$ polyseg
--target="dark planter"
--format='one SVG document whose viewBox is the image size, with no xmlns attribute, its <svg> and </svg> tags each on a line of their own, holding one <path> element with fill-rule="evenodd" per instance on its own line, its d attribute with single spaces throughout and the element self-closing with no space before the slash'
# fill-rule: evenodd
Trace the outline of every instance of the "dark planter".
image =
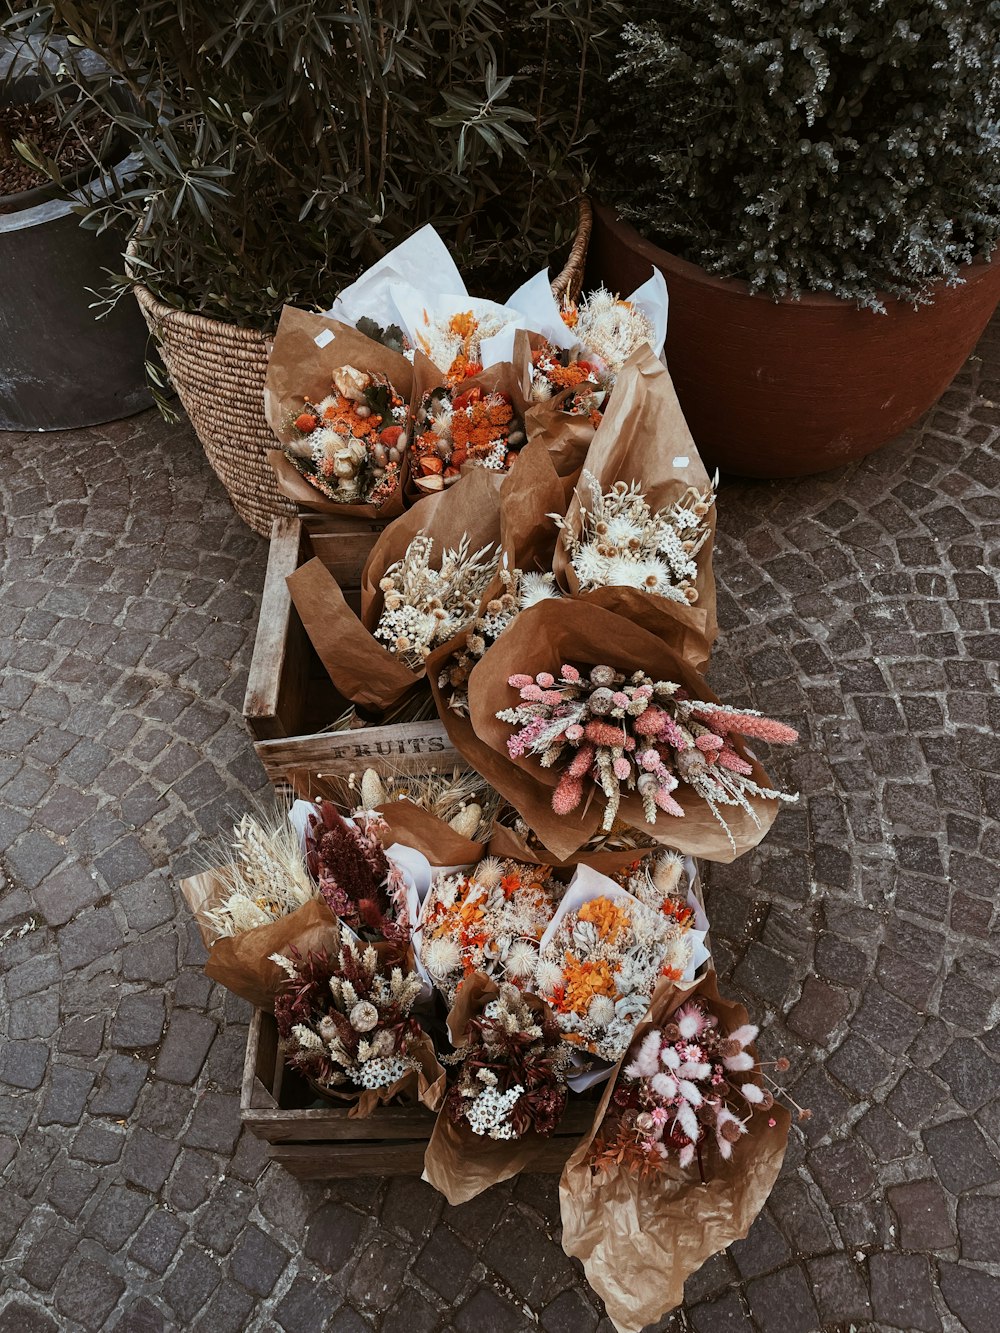
<svg viewBox="0 0 1000 1333">
<path fill-rule="evenodd" d="M 607 208 L 597 206 L 587 276 L 615 291 L 628 294 L 649 277 L 651 263 L 663 272 L 670 298 L 666 358 L 685 417 L 706 463 L 731 474 L 772 478 L 805 475 L 829 470 L 864 456 L 898 435 L 938 400 L 967 358 L 1000 300 L 1000 259 L 966 266 L 962 285 L 938 287 L 933 304 L 917 307 L 887 298 L 887 314 L 876 314 L 825 294 L 779 301 L 751 294 L 743 281 L 718 278 L 652 244 Z"/>
<path fill-rule="evenodd" d="M 99 234 L 81 227 L 70 200 L 47 197 L 50 192 L 44 187 L 21 195 L 0 198 L 0 430 L 50 430 L 93 425 L 131 415 L 152 405 L 144 370 L 148 337 L 140 312 L 131 300 L 119 301 L 113 312 L 98 320 L 90 306 L 96 300 L 89 290 L 107 286 L 107 271 L 122 271 L 125 236 L 111 230 Z M 26 77 L 13 85 L 19 97 L 30 98 L 38 82 Z M 92 196 L 111 183 L 108 177 L 88 192 Z M 128 172 L 127 162 L 113 170 L 118 179 Z"/>
</svg>

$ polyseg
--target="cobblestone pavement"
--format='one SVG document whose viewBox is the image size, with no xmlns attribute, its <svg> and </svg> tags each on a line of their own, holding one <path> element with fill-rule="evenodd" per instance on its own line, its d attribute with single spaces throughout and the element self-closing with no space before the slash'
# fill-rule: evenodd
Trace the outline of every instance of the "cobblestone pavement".
<svg viewBox="0 0 1000 1333">
<path fill-rule="evenodd" d="M 424 1331 L 611 1333 L 577 1268 L 560 1252 L 555 1178 L 528 1176 L 453 1210 L 419 1182 L 403 1178 L 303 1186 L 266 1161 L 260 1144 L 240 1132 L 236 1097 L 249 1012 L 201 975 L 202 952 L 172 879 L 192 869 L 191 849 L 263 784 L 239 715 L 267 551 L 233 516 L 190 431 L 146 417 L 65 435 L 0 435 L 3 571 L 0 599 L 0 937 L 0 1039 L 0 1333 L 89 1330 Z M 792 1057 L 795 1095 L 814 1113 L 793 1135 L 777 1190 L 749 1236 L 690 1280 L 686 1307 L 658 1327 L 709 1333 L 804 1333 L 821 1328 L 996 1331 L 1000 1324 L 1000 1038 L 994 1025 L 1000 984 L 994 917 L 1000 842 L 1000 702 L 994 692 L 1000 637 L 997 595 L 1000 323 L 922 430 L 845 472 L 799 482 L 728 484 L 720 497 L 717 568 L 725 633 L 710 677 L 718 691 L 801 725 L 803 744 L 774 768 L 804 793 L 802 806 L 782 814 L 766 846 L 733 867 L 710 869 L 708 901 L 723 984 L 769 1025 L 767 1045 Z"/>
</svg>

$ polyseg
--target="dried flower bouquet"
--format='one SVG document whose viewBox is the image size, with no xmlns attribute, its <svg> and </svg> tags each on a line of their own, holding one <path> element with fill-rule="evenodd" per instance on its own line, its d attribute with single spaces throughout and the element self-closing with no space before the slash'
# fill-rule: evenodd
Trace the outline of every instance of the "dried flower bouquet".
<svg viewBox="0 0 1000 1333">
<path fill-rule="evenodd" d="M 423 905 L 418 929 L 420 958 L 434 982 L 451 1004 L 464 979 L 475 973 L 523 986 L 532 980 L 538 960 L 538 943 L 552 919 L 564 886 L 553 880 L 547 867 L 488 857 L 468 872 L 436 876 Z"/>
<path fill-rule="evenodd" d="M 677 982 L 685 975 L 693 953 L 689 933 L 692 918 L 682 911 L 672 914 L 654 910 L 605 880 L 582 869 L 568 891 L 566 902 L 542 940 L 533 989 L 551 1006 L 565 1041 L 578 1051 L 588 1052 L 612 1063 L 621 1058 L 647 1009 L 656 986 L 664 978 Z"/>
<path fill-rule="evenodd" d="M 375 1094 L 365 1100 L 360 1113 L 367 1114 L 377 1104 L 402 1094 L 437 1107 L 443 1094 L 443 1073 L 433 1054 L 433 1045 L 411 1012 L 422 990 L 422 980 L 415 971 L 385 964 L 376 947 L 344 939 L 336 951 L 294 956 L 275 954 L 271 960 L 285 972 L 286 980 L 275 1002 L 275 1015 L 286 1062 L 308 1079 L 321 1092 L 338 1095 Z"/>
<path fill-rule="evenodd" d="M 562 540 L 581 591 L 612 586 L 630 587 L 689 605 L 699 600 L 697 555 L 713 534 L 706 520 L 715 500 L 714 488 L 688 487 L 679 498 L 657 512 L 652 510 L 637 482 L 616 481 L 605 491 L 595 475 L 584 469 L 577 494 L 589 493 L 589 507 L 581 502 L 578 520 L 571 525 L 561 514 L 550 515 L 562 533 Z"/>
<path fill-rule="evenodd" d="M 200 917 L 215 938 L 226 938 L 272 923 L 302 907 L 317 896 L 318 890 L 306 867 L 298 837 L 288 820 L 288 809 L 282 805 L 271 811 L 243 815 L 233 830 L 232 838 L 215 853 L 209 851 L 203 858 L 218 881 L 221 893 L 212 904 L 202 909 Z"/>
<path fill-rule="evenodd" d="M 746 1235 L 776 1180 L 787 1144 L 789 1114 L 762 1085 L 767 1081 L 748 1046 L 755 1032 L 743 1007 L 719 996 L 714 972 L 709 971 L 693 988 L 664 983 L 656 991 L 649 1012 L 603 1096 L 593 1127 L 569 1158 L 559 1186 L 564 1250 L 582 1261 L 590 1285 L 605 1302 L 609 1318 L 620 1333 L 638 1333 L 682 1301 L 684 1282 L 708 1257 Z"/>
<path fill-rule="evenodd" d="M 442 1110 L 456 1126 L 467 1125 L 474 1135 L 500 1141 L 518 1139 L 531 1132 L 546 1138 L 556 1130 L 568 1100 L 565 1079 L 568 1059 L 558 1026 L 543 1004 L 531 1003 L 518 987 L 505 983 L 468 1023 L 465 1043 L 447 1063 L 459 1063 L 459 1077 L 449 1090 Z"/>
<path fill-rule="evenodd" d="M 346 365 L 332 371 L 331 393 L 315 402 L 307 398 L 288 424 L 295 436 L 284 452 L 303 477 L 329 500 L 348 505 L 368 504 L 378 511 L 396 494 L 401 482 L 401 470 L 408 440 L 408 406 L 385 379 Z"/>
<path fill-rule="evenodd" d="M 463 535 L 456 548 L 442 548 L 436 568 L 432 563 L 434 539 L 422 533 L 411 540 L 402 557 L 387 568 L 378 585 L 383 595 L 383 607 L 373 635 L 405 665 L 414 671 L 423 669 L 425 660 L 434 648 L 454 638 L 475 616 L 482 595 L 496 572 L 497 558 L 493 544 L 472 552 L 467 534 Z"/>
<path fill-rule="evenodd" d="M 346 820 L 331 801 L 320 800 L 306 817 L 305 844 L 307 865 L 323 899 L 335 916 L 357 934 L 369 939 L 383 940 L 402 946 L 408 942 L 410 929 L 406 881 L 401 868 L 388 857 L 383 846 L 384 824 L 375 812 L 359 811 L 353 820 Z"/>
<path fill-rule="evenodd" d="M 415 413 L 414 436 L 410 451 L 410 466 L 415 485 L 425 493 L 439 492 L 457 482 L 463 465 L 482 467 L 499 472 L 509 470 L 526 440 L 524 425 L 508 392 L 475 384 L 458 390 L 447 385 L 424 392 Z"/>
</svg>

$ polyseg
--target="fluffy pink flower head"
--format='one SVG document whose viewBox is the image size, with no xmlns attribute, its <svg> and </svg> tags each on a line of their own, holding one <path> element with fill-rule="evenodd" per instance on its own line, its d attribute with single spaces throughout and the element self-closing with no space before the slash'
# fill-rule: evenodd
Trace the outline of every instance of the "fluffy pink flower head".
<svg viewBox="0 0 1000 1333">
<path fill-rule="evenodd" d="M 646 772 L 654 772 L 660 764 L 661 761 L 659 753 L 654 749 L 647 749 L 637 756 L 640 765 Z"/>
<path fill-rule="evenodd" d="M 577 808 L 582 800 L 583 790 L 583 777 L 572 776 L 568 773 L 562 777 L 553 794 L 552 801 L 552 809 L 559 815 L 567 815 Z"/>
<path fill-rule="evenodd" d="M 539 672 L 535 678 L 536 682 L 545 689 L 549 689 L 554 683 L 554 677 L 549 672 Z"/>
<path fill-rule="evenodd" d="M 540 702 L 543 697 L 543 691 L 535 682 L 530 682 L 520 688 L 520 696 L 522 700 L 529 702 Z"/>
<path fill-rule="evenodd" d="M 638 735 L 650 737 L 657 737 L 660 733 L 666 714 L 656 706 L 650 705 L 644 712 L 634 719 L 633 728 Z"/>
<path fill-rule="evenodd" d="M 631 771 L 631 767 L 628 760 L 621 756 L 617 756 L 613 762 L 613 771 L 616 777 L 620 781 L 625 781 L 629 776 Z"/>
<path fill-rule="evenodd" d="M 562 703 L 562 694 L 557 690 L 553 690 L 545 689 L 541 695 L 541 702 L 548 706 L 555 707 Z"/>
<path fill-rule="evenodd" d="M 584 729 L 579 723 L 574 723 L 567 727 L 564 734 L 567 740 L 574 742 L 578 741 L 584 737 Z"/>
<path fill-rule="evenodd" d="M 511 687 L 520 689 L 532 683 L 532 678 L 525 674 L 520 673 L 509 676 L 508 683 Z"/>
<path fill-rule="evenodd" d="M 725 748 L 725 742 L 722 737 L 712 733 L 704 733 L 697 738 L 695 743 L 698 749 L 705 753 L 710 753 L 720 751 Z"/>
<path fill-rule="evenodd" d="M 612 702 L 615 707 L 622 708 L 627 708 L 630 702 L 629 696 L 621 691 L 615 691 L 612 696 Z"/>
<path fill-rule="evenodd" d="M 621 726 L 596 720 L 586 723 L 585 734 L 588 740 L 597 745 L 610 748 L 624 748 L 625 734 Z"/>
<path fill-rule="evenodd" d="M 579 671 L 571 665 L 563 664 L 561 668 L 561 675 L 564 680 L 571 683 L 575 683 L 579 681 L 580 677 Z"/>
</svg>

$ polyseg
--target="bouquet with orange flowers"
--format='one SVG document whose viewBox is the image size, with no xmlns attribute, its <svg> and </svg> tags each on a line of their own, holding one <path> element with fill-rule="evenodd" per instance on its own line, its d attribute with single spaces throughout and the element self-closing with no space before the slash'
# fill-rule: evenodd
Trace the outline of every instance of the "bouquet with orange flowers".
<svg viewBox="0 0 1000 1333">
<path fill-rule="evenodd" d="M 295 437 L 284 452 L 302 476 L 328 499 L 339 504 L 369 504 L 378 511 L 398 492 L 408 432 L 408 406 L 387 381 L 348 365 L 333 370 L 329 393 L 315 402 L 305 397 L 301 409 L 289 423 Z"/>
<path fill-rule="evenodd" d="M 434 982 L 451 1003 L 465 978 L 475 972 L 523 987 L 533 979 L 538 957 L 538 943 L 551 920 L 563 891 L 546 866 L 488 857 L 467 873 L 444 874 L 436 877 L 424 902 L 417 931 L 421 961 Z"/>
<path fill-rule="evenodd" d="M 410 465 L 415 484 L 420 491 L 430 493 L 444 489 L 459 479 L 463 465 L 480 467 L 499 472 L 508 471 L 526 440 L 523 421 L 510 392 L 478 381 L 456 389 L 445 384 L 424 392 L 415 412 L 414 436 L 410 451 Z"/>
<path fill-rule="evenodd" d="M 270 356 L 265 387 L 265 413 L 280 447 L 267 453 L 281 491 L 298 504 L 325 512 L 374 518 L 391 518 L 402 511 L 413 375 L 412 363 L 400 352 L 354 329 L 309 312 L 287 307 L 283 311 Z"/>
<path fill-rule="evenodd" d="M 567 1042 L 581 1052 L 588 1052 L 612 1063 L 620 1059 L 647 1010 L 656 986 L 663 979 L 679 982 L 687 977 L 693 960 L 692 915 L 680 910 L 673 914 L 652 909 L 631 894 L 585 865 L 580 865 L 540 944 L 533 990 L 550 1005 Z"/>
</svg>

